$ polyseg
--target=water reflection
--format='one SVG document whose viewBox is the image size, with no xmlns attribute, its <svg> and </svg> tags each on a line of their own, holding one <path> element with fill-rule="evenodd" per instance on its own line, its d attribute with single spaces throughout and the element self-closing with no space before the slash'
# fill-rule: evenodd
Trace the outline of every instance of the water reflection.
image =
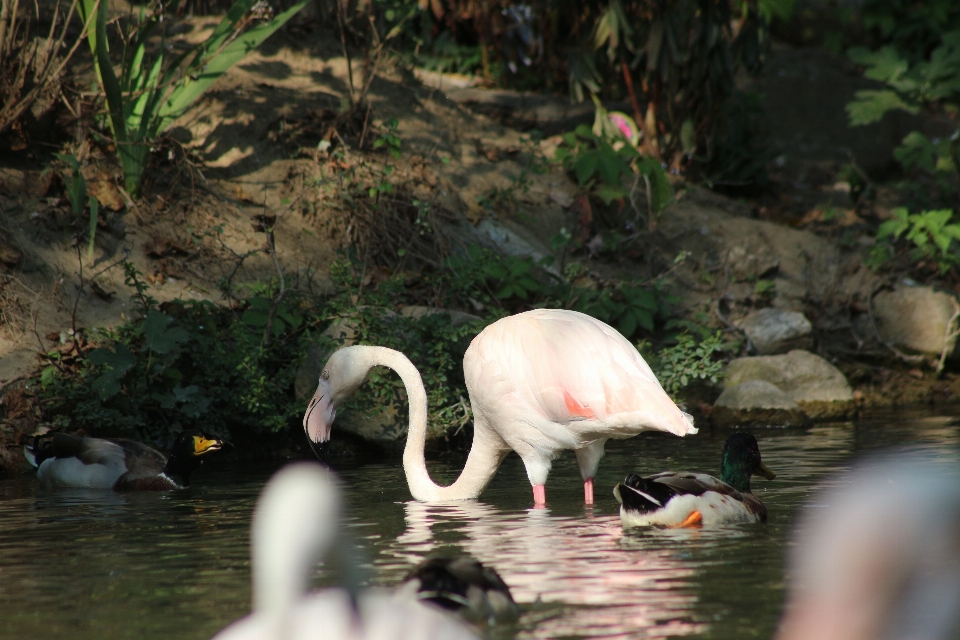
<svg viewBox="0 0 960 640">
<path fill-rule="evenodd" d="M 452 542 L 442 532 L 455 530 L 460 538 L 456 546 L 499 571 L 519 604 L 563 603 L 563 613 L 544 619 L 537 608 L 522 620 L 520 637 L 547 638 L 562 636 L 649 638 L 647 631 L 656 628 L 655 636 L 662 636 L 668 622 L 670 635 L 687 635 L 701 631 L 704 625 L 688 620 L 696 599 L 691 585 L 695 570 L 679 560 L 676 552 L 635 543 L 621 544 L 624 534 L 617 515 L 601 515 L 576 518 L 553 516 L 549 509 L 531 509 L 521 512 L 504 512 L 488 504 L 475 502 L 430 505 L 412 501 L 404 504 L 406 531 L 381 552 L 388 558 L 411 565 Z"/>
<path fill-rule="evenodd" d="M 597 506 L 589 510 L 582 505 L 582 480 L 572 453 L 555 461 L 548 488 L 549 510 L 530 511 L 530 489 L 521 460 L 508 457 L 479 502 L 432 505 L 412 502 L 398 462 L 340 467 L 352 530 L 371 562 L 371 583 L 395 586 L 415 564 L 432 553 L 469 553 L 496 568 L 510 584 L 525 613 L 517 626 L 495 632 L 499 638 L 595 637 L 634 638 L 695 635 L 713 640 L 772 637 L 784 603 L 784 552 L 797 515 L 821 506 L 809 501 L 820 486 L 837 487 L 856 456 L 897 444 L 913 451 L 944 454 L 956 464 L 960 427 L 953 416 L 892 415 L 867 421 L 819 425 L 808 429 L 755 429 L 765 463 L 779 474 L 775 481 L 757 480 L 752 487 L 771 513 L 767 525 L 734 525 L 701 530 L 621 530 L 611 488 L 629 472 L 651 473 L 669 469 L 718 473 L 721 448 L 730 431 L 705 428 L 695 437 L 682 439 L 654 433 L 611 444 L 597 476 Z M 189 490 L 164 494 L 122 494 L 100 491 L 39 492 L 35 480 L 26 475 L 0 483 L 0 639 L 39 638 L 80 640 L 165 639 L 203 640 L 250 610 L 249 523 L 255 498 L 277 465 L 242 465 L 201 468 Z M 441 481 L 457 477 L 463 461 L 430 460 L 430 471 Z M 318 570 L 316 587 L 335 582 L 335 566 Z"/>
</svg>

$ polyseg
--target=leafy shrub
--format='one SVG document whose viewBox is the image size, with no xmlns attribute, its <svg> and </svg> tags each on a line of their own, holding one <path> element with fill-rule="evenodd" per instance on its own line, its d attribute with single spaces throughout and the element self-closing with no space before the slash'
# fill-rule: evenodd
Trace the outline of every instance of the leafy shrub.
<svg viewBox="0 0 960 640">
<path fill-rule="evenodd" d="M 960 23 L 958 29 L 942 34 L 937 46 L 925 57 L 914 59 L 895 44 L 889 44 L 876 51 L 859 48 L 850 49 L 849 56 L 856 62 L 864 66 L 866 76 L 885 83 L 887 88 L 876 90 L 860 90 L 846 107 L 852 126 L 864 125 L 879 121 L 888 111 L 895 110 L 917 113 L 924 107 L 941 107 L 954 112 L 960 105 Z M 960 167 L 960 127 L 951 136 L 933 140 L 918 130 L 908 133 L 894 152 L 894 157 L 907 172 L 923 172 L 933 176 L 945 200 L 952 201 L 956 195 L 955 185 Z M 922 206 L 930 206 L 924 198 Z"/>
<path fill-rule="evenodd" d="M 712 335 L 699 340 L 686 331 L 678 336 L 676 345 L 661 350 L 653 361 L 653 369 L 664 389 L 673 397 L 681 390 L 697 380 L 708 380 L 715 385 L 722 373 L 723 363 L 714 356 L 723 350 L 720 331 Z"/>
<path fill-rule="evenodd" d="M 293 400 L 293 380 L 305 340 L 309 335 L 304 319 L 308 310 L 313 317 L 316 311 L 303 299 L 282 303 L 273 326 L 276 337 L 268 351 L 260 348 L 265 320 L 262 310 L 269 300 L 254 296 L 237 309 L 222 308 L 207 302 L 177 300 L 158 306 L 134 267 L 127 263 L 128 283 L 136 287 L 132 298 L 142 315 L 114 328 L 103 329 L 91 335 L 97 345 L 73 368 L 57 362 L 55 350 L 49 354 L 55 361 L 42 372 L 40 390 L 44 410 L 57 428 L 83 428 L 106 435 L 135 437 L 155 441 L 164 438 L 170 428 L 209 427 L 228 437 L 275 432 L 297 421 L 303 410 Z"/>
<path fill-rule="evenodd" d="M 204 427 L 241 441 L 287 429 L 296 434 L 304 405 L 293 396 L 295 373 L 309 347 L 319 341 L 329 353 L 346 342 L 387 346 L 404 352 L 421 372 L 428 395 L 431 436 L 438 439 L 456 433 L 472 420 L 462 372 L 462 357 L 471 339 L 486 325 L 518 307 L 541 306 L 575 308 L 611 324 L 628 336 L 653 331 L 657 320 L 668 326 L 670 298 L 659 281 L 651 286 L 615 281 L 594 289 L 544 277 L 542 267 L 528 258 L 506 257 L 472 246 L 466 256 L 452 257 L 447 265 L 429 277 L 445 307 L 481 308 L 485 316 L 479 320 L 455 325 L 445 313 L 410 317 L 394 311 L 412 299 L 400 274 L 366 286 L 361 271 L 346 257 L 332 264 L 333 294 L 314 300 L 290 290 L 275 309 L 275 286 L 260 285 L 231 309 L 209 303 L 179 300 L 158 304 L 137 269 L 128 262 L 124 266 L 136 316 L 117 327 L 92 332 L 91 349 L 68 361 L 54 349 L 47 354 L 51 364 L 40 375 L 40 397 L 47 420 L 57 428 L 84 428 L 98 434 L 160 441 L 174 428 Z M 400 410 L 406 400 L 402 382 L 394 375 L 378 370 L 371 372 L 369 386 L 349 400 L 347 408 L 369 415 L 393 406 Z M 333 322 L 349 329 L 337 337 L 316 333 Z M 269 321 L 272 340 L 263 340 Z M 397 417 L 398 428 L 405 425 L 404 414 Z"/>
<path fill-rule="evenodd" d="M 912 60 L 925 59 L 939 44 L 943 34 L 960 28 L 960 5 L 953 0 L 863 0 L 860 11 L 864 27 L 874 32 L 881 42 L 894 45 L 897 50 Z"/>
<path fill-rule="evenodd" d="M 879 228 L 875 245 L 868 257 L 867 264 L 876 270 L 888 261 L 894 254 L 894 243 L 902 238 L 914 246 L 909 255 L 913 261 L 928 260 L 937 266 L 940 273 L 944 274 L 952 267 L 960 263 L 960 254 L 954 241 L 960 241 L 960 221 L 953 222 L 954 211 L 948 209 L 927 211 L 911 215 L 906 208 L 893 209 L 893 219 L 884 222 Z"/>
<path fill-rule="evenodd" d="M 579 185 L 593 193 L 606 203 L 627 197 L 629 193 L 624 181 L 634 182 L 634 177 L 647 178 L 651 183 L 651 197 L 654 213 L 658 212 L 671 201 L 672 189 L 658 161 L 644 157 L 632 146 L 622 141 L 611 141 L 597 135 L 586 125 L 579 125 L 575 131 L 564 135 L 562 144 L 558 149 L 554 159 L 563 163 L 564 167 L 573 173 Z"/>
<path fill-rule="evenodd" d="M 634 220 L 646 220 L 644 227 L 652 226 L 660 212 L 672 199 L 673 191 L 665 172 L 658 160 L 642 155 L 636 145 L 639 138 L 637 126 L 628 115 L 616 112 L 608 113 L 597 101 L 595 120 L 592 128 L 580 124 L 574 132 L 566 133 L 553 158 L 572 173 L 581 187 L 608 205 L 615 201 L 629 202 L 634 211 Z M 638 190 L 645 195 L 645 206 L 640 206 L 636 194 Z"/>
</svg>

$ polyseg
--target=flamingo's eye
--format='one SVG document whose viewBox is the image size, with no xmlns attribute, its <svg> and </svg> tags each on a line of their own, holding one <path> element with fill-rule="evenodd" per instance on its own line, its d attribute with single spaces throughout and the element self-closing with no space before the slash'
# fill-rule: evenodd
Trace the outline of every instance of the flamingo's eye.
<svg viewBox="0 0 960 640">
<path fill-rule="evenodd" d="M 321 372 L 321 377 L 324 381 L 329 379 L 329 371 L 325 369 Z"/>
</svg>

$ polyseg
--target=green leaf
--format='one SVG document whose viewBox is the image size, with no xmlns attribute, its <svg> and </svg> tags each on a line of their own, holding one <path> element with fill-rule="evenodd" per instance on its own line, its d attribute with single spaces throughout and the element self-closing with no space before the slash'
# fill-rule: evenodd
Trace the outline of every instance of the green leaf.
<svg viewBox="0 0 960 640">
<path fill-rule="evenodd" d="M 248 326 L 257 328 L 266 326 L 268 320 L 269 314 L 268 312 L 254 309 L 246 309 L 241 316 L 241 322 Z"/>
<path fill-rule="evenodd" d="M 865 77 L 883 82 L 895 81 L 903 77 L 909 68 L 908 60 L 900 57 L 896 47 L 892 45 L 888 45 L 875 52 L 871 52 L 862 47 L 854 47 L 847 53 L 855 63 L 866 66 Z"/>
<path fill-rule="evenodd" d="M 115 395 L 121 390 L 120 381 L 123 377 L 136 363 L 136 358 L 124 343 L 116 343 L 113 350 L 103 347 L 91 351 L 88 356 L 88 360 L 94 365 L 107 367 L 106 371 L 93 381 L 90 388 L 93 392 L 97 393 L 102 400 L 106 400 Z"/>
<path fill-rule="evenodd" d="M 175 319 L 157 310 L 150 310 L 143 323 L 143 328 L 146 341 L 145 347 L 160 355 L 166 354 L 178 349 L 179 345 L 189 340 L 190 336 L 186 330 L 178 327 L 169 327 Z"/>
<path fill-rule="evenodd" d="M 186 75 L 161 106 L 151 130 L 156 134 L 162 133 L 189 107 L 203 94 L 212 83 L 282 26 L 295 15 L 307 4 L 307 0 L 300 2 L 266 22 L 253 27 L 217 53 L 216 50 L 225 39 L 233 25 L 241 19 L 247 10 L 233 11 L 236 6 L 249 7 L 253 0 L 244 0 L 234 5 L 212 35 L 202 45 L 207 54 L 198 56 L 191 63 L 192 73 Z"/>
<path fill-rule="evenodd" d="M 612 202 L 626 197 L 629 194 L 625 188 L 613 186 L 603 183 L 601 183 L 594 188 L 593 193 L 595 194 L 608 205 Z"/>
<path fill-rule="evenodd" d="M 878 230 L 877 239 L 881 240 L 890 236 L 898 239 L 910 226 L 909 217 L 909 213 L 907 209 L 903 207 L 899 207 L 892 210 L 893 219 L 888 220 L 881 224 Z"/>
<path fill-rule="evenodd" d="M 845 106 L 852 126 L 864 125 L 879 121 L 888 110 L 900 109 L 916 115 L 919 111 L 919 107 L 905 102 L 894 90 L 860 90 L 855 95 L 855 99 Z"/>
<path fill-rule="evenodd" d="M 46 388 L 55 382 L 58 370 L 55 366 L 50 365 L 44 368 L 41 373 L 40 380 L 42 388 Z"/>
<path fill-rule="evenodd" d="M 894 149 L 893 154 L 895 158 L 903 167 L 907 171 L 917 167 L 933 172 L 936 168 L 936 155 L 933 144 L 928 137 L 917 131 L 913 131 L 903 138 L 901 145 Z"/>
<path fill-rule="evenodd" d="M 94 197 L 90 195 L 89 200 L 90 215 L 89 220 L 89 232 L 88 255 L 88 259 L 93 257 L 94 249 L 95 237 L 98 219 L 98 200 Z"/>
<path fill-rule="evenodd" d="M 598 157 L 595 152 L 585 151 L 578 154 L 574 162 L 574 171 L 579 184 L 582 185 L 588 181 L 593 176 L 596 171 L 598 163 Z"/>
<path fill-rule="evenodd" d="M 618 329 L 622 335 L 628 338 L 633 334 L 637 326 L 637 319 L 632 311 L 628 311 L 622 316 L 618 325 Z"/>
<path fill-rule="evenodd" d="M 638 287 L 629 287 L 625 286 L 620 289 L 625 297 L 631 304 L 653 312 L 658 311 L 659 307 L 656 294 L 651 290 Z"/>
</svg>

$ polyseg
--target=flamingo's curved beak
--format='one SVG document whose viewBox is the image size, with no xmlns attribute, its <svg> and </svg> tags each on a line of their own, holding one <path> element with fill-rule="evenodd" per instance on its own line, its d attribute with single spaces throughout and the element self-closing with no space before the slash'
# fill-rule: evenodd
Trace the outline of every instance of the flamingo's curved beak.
<svg viewBox="0 0 960 640">
<path fill-rule="evenodd" d="M 336 415 L 336 409 L 332 401 L 332 396 L 328 381 L 321 378 L 317 389 L 310 402 L 304 416 L 303 427 L 312 448 L 316 451 L 316 446 L 328 442 L 330 438 L 332 424 Z"/>
</svg>

